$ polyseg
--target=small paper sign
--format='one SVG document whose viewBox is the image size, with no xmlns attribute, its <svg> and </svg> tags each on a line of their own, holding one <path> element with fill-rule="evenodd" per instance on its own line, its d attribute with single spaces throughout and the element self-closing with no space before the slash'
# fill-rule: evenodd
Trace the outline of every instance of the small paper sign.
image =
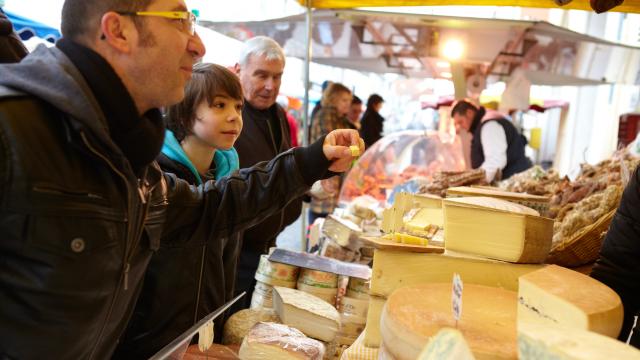
<svg viewBox="0 0 640 360">
<path fill-rule="evenodd" d="M 453 277 L 452 292 L 452 305 L 453 315 L 456 322 L 456 327 L 458 320 L 459 322 L 462 312 L 462 303 L 463 283 L 458 273 L 454 273 Z"/>
<path fill-rule="evenodd" d="M 214 336 L 214 328 L 213 321 L 206 322 L 206 324 L 199 328 L 198 332 L 199 336 L 198 343 L 198 347 L 201 352 L 204 352 L 210 348 L 213 342 Z"/>
</svg>

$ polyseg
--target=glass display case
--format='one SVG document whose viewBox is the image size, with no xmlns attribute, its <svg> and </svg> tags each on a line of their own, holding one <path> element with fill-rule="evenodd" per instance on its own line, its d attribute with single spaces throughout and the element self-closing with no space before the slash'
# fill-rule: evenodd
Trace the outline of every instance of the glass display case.
<svg viewBox="0 0 640 360">
<path fill-rule="evenodd" d="M 394 192 L 404 188 L 411 192 L 413 185 L 430 181 L 437 172 L 444 171 L 465 171 L 465 163 L 462 145 L 460 137 L 436 131 L 403 131 L 390 134 L 381 139 L 364 152 L 347 175 L 342 187 L 340 195 L 340 203 L 347 203 L 360 196 L 368 195 L 378 200 L 383 207 L 386 203 L 390 203 Z"/>
</svg>

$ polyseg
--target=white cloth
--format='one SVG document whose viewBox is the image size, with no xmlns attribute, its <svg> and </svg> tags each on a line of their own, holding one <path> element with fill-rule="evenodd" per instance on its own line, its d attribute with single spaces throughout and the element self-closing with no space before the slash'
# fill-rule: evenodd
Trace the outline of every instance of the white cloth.
<svg viewBox="0 0 640 360">
<path fill-rule="evenodd" d="M 490 183 L 494 178 L 498 170 L 501 170 L 505 168 L 507 164 L 507 141 L 505 132 L 502 126 L 496 121 L 491 121 L 485 124 L 484 124 L 481 130 L 481 142 L 484 155 L 484 161 L 480 167 L 486 171 L 486 180 Z"/>
</svg>

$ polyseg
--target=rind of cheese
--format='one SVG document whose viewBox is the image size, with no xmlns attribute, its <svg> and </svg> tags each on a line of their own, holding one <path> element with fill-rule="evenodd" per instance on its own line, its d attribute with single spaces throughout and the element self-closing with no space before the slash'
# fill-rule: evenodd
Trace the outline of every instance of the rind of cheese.
<svg viewBox="0 0 640 360">
<path fill-rule="evenodd" d="M 587 330 L 611 337 L 617 337 L 621 329 L 623 318 L 623 308 L 620 297 L 611 289 L 593 278 L 575 271 L 554 265 L 550 265 L 541 269 L 522 276 L 519 281 L 519 293 L 518 316 L 519 320 L 544 324 L 565 326 Z"/>
<path fill-rule="evenodd" d="M 244 338 L 255 324 L 259 322 L 279 322 L 279 319 L 274 310 L 266 309 L 261 310 L 249 309 L 245 309 L 237 312 L 228 318 L 224 326 L 222 343 L 226 345 L 229 344 L 241 344 Z"/>
<path fill-rule="evenodd" d="M 451 280 L 454 273 L 459 273 L 465 283 L 497 287 L 515 291 L 518 291 L 518 277 L 541 268 L 545 265 L 514 264 L 506 262 L 475 257 L 448 252 L 444 254 L 417 253 L 376 250 L 374 256 L 372 275 L 370 282 L 370 294 L 382 297 L 388 297 L 395 290 L 401 287 L 427 283 L 447 282 Z"/>
<path fill-rule="evenodd" d="M 448 283 L 428 284 L 402 288 L 395 291 L 387 300 L 382 313 L 380 323 L 382 341 L 390 353 L 398 360 L 411 360 L 416 359 L 426 344 L 441 329 L 447 327 L 455 327 L 462 332 L 475 356 L 480 358 L 517 359 L 516 325 L 517 293 L 510 291 L 465 283 L 462 298 L 463 310 L 460 320 L 456 323 L 453 317 L 451 306 L 452 284 Z"/>
<path fill-rule="evenodd" d="M 475 360 L 475 359 L 470 349 L 461 332 L 452 328 L 443 328 L 433 337 L 422 351 L 417 359 L 418 360 Z"/>
<path fill-rule="evenodd" d="M 366 326 L 364 332 L 364 344 L 366 347 L 377 348 L 381 346 L 380 321 L 382 311 L 386 302 L 386 298 L 371 296 L 369 300 L 369 305 L 368 309 Z"/>
<path fill-rule="evenodd" d="M 239 358 L 243 360 L 274 359 L 300 359 L 319 360 L 323 359 L 325 351 L 324 345 L 319 341 L 306 337 L 303 333 L 296 329 L 282 324 L 263 322 L 259 322 L 251 329 L 243 341 L 239 351 Z"/>
<path fill-rule="evenodd" d="M 497 210 L 490 207 L 471 204 L 469 198 L 462 198 L 458 199 L 445 200 L 445 249 L 451 250 L 489 258 L 517 263 L 543 263 L 546 259 L 551 248 L 553 232 L 553 220 L 516 211 Z M 500 202 L 510 204 L 497 199 L 483 198 L 474 198 L 486 202 Z M 512 204 L 515 208 L 521 205 Z"/>
<path fill-rule="evenodd" d="M 444 200 L 444 204 L 454 204 L 460 206 L 475 207 L 484 208 L 526 215 L 533 216 L 540 216 L 539 212 L 531 208 L 515 203 L 499 199 L 487 197 L 465 197 L 461 198 L 449 198 Z"/>
<path fill-rule="evenodd" d="M 589 331 L 545 324 L 537 324 L 518 321 L 518 354 L 520 360 L 594 360 L 611 359 L 640 360 L 640 350 L 611 338 Z"/>
</svg>

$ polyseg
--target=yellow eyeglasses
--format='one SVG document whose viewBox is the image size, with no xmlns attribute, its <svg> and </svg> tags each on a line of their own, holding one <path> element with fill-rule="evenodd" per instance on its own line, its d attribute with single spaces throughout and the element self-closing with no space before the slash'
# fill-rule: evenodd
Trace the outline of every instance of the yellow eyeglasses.
<svg viewBox="0 0 640 360">
<path fill-rule="evenodd" d="M 197 21 L 197 17 L 192 13 L 188 11 L 141 11 L 139 12 L 116 12 L 121 15 L 134 16 L 164 17 L 162 18 L 181 20 L 182 27 L 183 31 L 184 31 L 191 35 L 195 35 L 195 28 Z"/>
</svg>

